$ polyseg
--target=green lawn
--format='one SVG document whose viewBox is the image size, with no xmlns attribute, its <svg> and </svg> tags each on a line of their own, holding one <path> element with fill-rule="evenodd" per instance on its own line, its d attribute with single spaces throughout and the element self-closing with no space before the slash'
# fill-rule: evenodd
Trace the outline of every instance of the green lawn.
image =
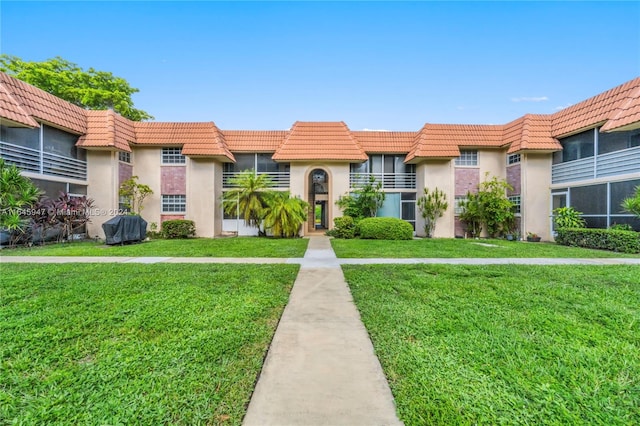
<svg viewBox="0 0 640 426">
<path fill-rule="evenodd" d="M 514 242 L 502 240 L 446 239 L 421 239 L 398 241 L 366 240 L 356 239 L 332 239 L 331 243 L 337 256 L 341 258 L 459 258 L 463 257 L 478 258 L 497 258 L 501 257 L 526 258 L 541 257 L 564 258 L 632 257 L 640 257 L 640 255 L 634 255 L 605 251 L 563 246 L 552 243 L 543 243 Z"/>
<path fill-rule="evenodd" d="M 50 425 L 89 424 L 191 425 L 204 424 L 240 424 L 276 326 L 287 300 L 298 269 L 297 265 L 203 265 L 75 264 L 53 265 L 1 264 L 0 280 L 0 424 Z"/>
<path fill-rule="evenodd" d="M 345 275 L 394 394 L 400 417 L 407 425 L 434 424 L 577 424 L 625 425 L 640 424 L 640 266 L 519 266 L 372 265 L 368 266 L 344 266 Z"/>
<path fill-rule="evenodd" d="M 152 240 L 137 244 L 107 246 L 101 243 L 89 242 L 79 242 L 60 244 L 50 244 L 43 246 L 35 246 L 31 248 L 7 249 L 0 251 L 0 255 L 71 256 L 156 256 L 181 257 L 261 257 L 292 258 L 303 257 L 308 243 L 308 239 L 283 239 L 248 237 L 240 237 L 238 238 L 218 238 L 214 239 L 202 238 L 179 240 Z"/>
</svg>

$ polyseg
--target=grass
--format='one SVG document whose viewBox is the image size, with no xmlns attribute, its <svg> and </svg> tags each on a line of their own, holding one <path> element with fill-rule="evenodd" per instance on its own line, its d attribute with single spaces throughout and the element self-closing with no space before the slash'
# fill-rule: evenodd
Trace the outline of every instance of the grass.
<svg viewBox="0 0 640 426">
<path fill-rule="evenodd" d="M 623 425 L 640 424 L 640 266 L 523 266 L 370 265 L 342 267 L 393 392 L 400 418 L 408 425 L 433 424 L 586 424 Z"/>
<path fill-rule="evenodd" d="M 277 323 L 286 303 L 298 269 L 297 265 L 173 265 L 81 264 L 47 265 L 3 264 L 0 281 L 0 424 L 183 424 L 240 424 Z"/>
<path fill-rule="evenodd" d="M 514 242 L 503 240 L 443 239 L 419 239 L 400 241 L 365 240 L 359 239 L 332 239 L 331 243 L 337 256 L 341 258 L 460 258 L 464 257 L 475 258 L 529 258 L 540 257 L 563 258 L 595 258 L 618 257 L 640 257 L 639 255 L 635 255 L 605 251 L 563 246 L 552 243 L 543 243 Z M 487 246 L 482 244 L 491 244 Z"/>
<path fill-rule="evenodd" d="M 205 238 L 165 240 L 152 240 L 137 244 L 107 246 L 101 243 L 91 242 L 78 242 L 59 244 L 50 244 L 43 246 L 36 246 L 29 248 L 3 249 L 0 254 L 4 255 L 39 256 L 125 256 L 144 257 L 149 256 L 182 257 L 263 257 L 290 258 L 303 257 L 308 243 L 308 239 L 283 239 L 248 237 L 238 237 L 236 238 L 221 238 L 211 239 Z"/>
</svg>

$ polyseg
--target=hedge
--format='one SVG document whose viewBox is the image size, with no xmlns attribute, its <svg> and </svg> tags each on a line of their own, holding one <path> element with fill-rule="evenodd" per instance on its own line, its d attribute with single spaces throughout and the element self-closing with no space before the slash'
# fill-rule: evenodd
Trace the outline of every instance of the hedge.
<svg viewBox="0 0 640 426">
<path fill-rule="evenodd" d="M 168 220 L 162 223 L 162 234 L 164 238 L 170 239 L 174 239 L 187 238 L 195 236 L 195 225 L 194 221 L 190 220 L 179 220 Z"/>
<path fill-rule="evenodd" d="M 326 232 L 327 236 L 332 236 L 336 238 L 353 239 L 356 235 L 356 224 L 353 217 L 344 215 L 346 216 L 338 217 L 334 218 L 334 228 Z"/>
<path fill-rule="evenodd" d="M 640 253 L 640 233 L 632 231 L 627 231 L 611 229 L 563 228 L 557 230 L 557 235 L 555 239 L 558 244 L 588 248 L 608 250 L 616 252 L 631 253 Z"/>
<path fill-rule="evenodd" d="M 357 232 L 360 236 L 360 238 L 367 239 L 398 240 L 411 240 L 413 237 L 413 227 L 407 222 L 399 218 L 383 217 L 375 217 L 359 220 L 357 227 Z"/>
</svg>

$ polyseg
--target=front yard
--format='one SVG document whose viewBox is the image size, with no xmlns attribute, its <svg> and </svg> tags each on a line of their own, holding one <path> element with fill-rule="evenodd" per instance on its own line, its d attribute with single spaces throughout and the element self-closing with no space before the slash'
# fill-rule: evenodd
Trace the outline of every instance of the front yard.
<svg viewBox="0 0 640 426">
<path fill-rule="evenodd" d="M 419 239 L 400 241 L 366 240 L 358 239 L 332 239 L 331 243 L 338 258 L 468 258 L 542 258 L 546 257 L 557 258 L 575 258 L 640 257 L 640 255 L 636 255 L 597 250 L 563 246 L 553 243 L 543 242 L 539 243 L 519 242 L 491 239 Z"/>
<path fill-rule="evenodd" d="M 240 424 L 278 321 L 286 303 L 298 269 L 297 265 L 208 265 L 72 264 L 56 265 L 2 264 L 0 278 L 0 424 L 184 424 Z"/>
<path fill-rule="evenodd" d="M 59 244 L 50 244 L 43 246 L 34 246 L 30 248 L 4 249 L 0 251 L 0 255 L 41 256 L 119 256 L 142 257 L 150 256 L 173 257 L 261 257 L 290 258 L 303 257 L 308 243 L 308 239 L 283 239 L 248 237 L 237 237 L 235 238 L 206 238 L 159 240 L 153 240 L 135 244 L 106 246 L 102 243 L 90 242 L 78 242 Z"/>
<path fill-rule="evenodd" d="M 621 425 L 640 424 L 640 266 L 517 266 L 373 265 L 342 267 L 393 392 L 401 420 L 407 425 L 432 424 L 584 424 Z"/>
</svg>

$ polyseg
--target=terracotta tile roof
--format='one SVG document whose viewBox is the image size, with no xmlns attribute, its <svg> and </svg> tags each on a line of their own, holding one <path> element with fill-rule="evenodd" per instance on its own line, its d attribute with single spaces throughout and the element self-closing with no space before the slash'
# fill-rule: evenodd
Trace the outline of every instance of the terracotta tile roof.
<svg viewBox="0 0 640 426">
<path fill-rule="evenodd" d="M 409 162 L 417 158 L 423 157 L 430 158 L 447 158 L 459 156 L 459 147 L 500 147 L 504 144 L 502 140 L 503 126 L 499 125 L 464 125 L 442 124 L 433 124 L 427 123 L 420 131 L 414 140 L 414 144 L 405 161 Z"/>
<path fill-rule="evenodd" d="M 294 161 L 299 160 L 327 160 L 350 161 L 364 161 L 368 158 L 361 146 L 344 122 L 295 122 L 290 132 L 279 147 L 273 157 L 274 160 Z"/>
<path fill-rule="evenodd" d="M 407 153 L 411 148 L 418 132 L 404 131 L 351 131 L 352 135 L 354 135 L 366 153 Z"/>
<path fill-rule="evenodd" d="M 28 114 L 24 110 L 16 100 L 11 95 L 4 86 L 5 85 L 0 83 L 0 117 L 4 119 L 30 127 L 39 127 L 39 123 L 36 121 Z"/>
<path fill-rule="evenodd" d="M 552 129 L 552 136 L 558 137 L 588 128 L 611 119 L 615 120 L 612 126 L 621 127 L 621 123 L 630 124 L 634 120 L 638 120 L 637 107 L 640 101 L 637 90 L 640 85 L 640 77 L 607 91 L 553 114 Z"/>
<path fill-rule="evenodd" d="M 602 128 L 601 131 L 630 130 L 640 127 L 640 78 L 635 80 L 637 80 L 638 84 L 634 90 L 627 92 L 627 94 L 621 101 L 615 112 L 612 116 Z"/>
<path fill-rule="evenodd" d="M 6 93 L 13 99 L 13 103 L 19 105 L 24 114 L 36 118 L 54 125 L 59 126 L 79 134 L 85 133 L 87 127 L 85 110 L 22 81 L 14 78 L 4 73 L 0 72 L 0 84 L 4 90 L 0 91 L 3 98 Z"/>
<path fill-rule="evenodd" d="M 509 123 L 504 126 L 503 139 L 504 144 L 509 146 L 508 152 L 509 154 L 525 150 L 534 150 L 555 151 L 563 149 L 558 141 L 551 136 L 552 117 L 549 115 L 540 115 L 528 114 L 520 118 Z"/>
<path fill-rule="evenodd" d="M 275 152 L 278 147 L 285 139 L 289 132 L 287 131 L 253 131 L 231 130 L 221 130 L 230 151 L 235 152 Z"/>
<path fill-rule="evenodd" d="M 153 122 L 134 122 L 136 138 L 136 144 L 141 145 L 182 145 L 182 154 L 192 156 L 220 157 L 235 161 L 234 157 L 228 149 L 222 133 L 213 122 L 195 122 L 191 123 L 185 122 L 181 123 Z"/>
<path fill-rule="evenodd" d="M 77 145 L 84 148 L 114 148 L 121 151 L 131 152 L 129 142 L 135 142 L 135 133 L 133 123 L 129 120 L 110 110 L 101 110 L 97 111 L 86 111 L 87 119 L 87 133 L 79 138 Z"/>
</svg>

